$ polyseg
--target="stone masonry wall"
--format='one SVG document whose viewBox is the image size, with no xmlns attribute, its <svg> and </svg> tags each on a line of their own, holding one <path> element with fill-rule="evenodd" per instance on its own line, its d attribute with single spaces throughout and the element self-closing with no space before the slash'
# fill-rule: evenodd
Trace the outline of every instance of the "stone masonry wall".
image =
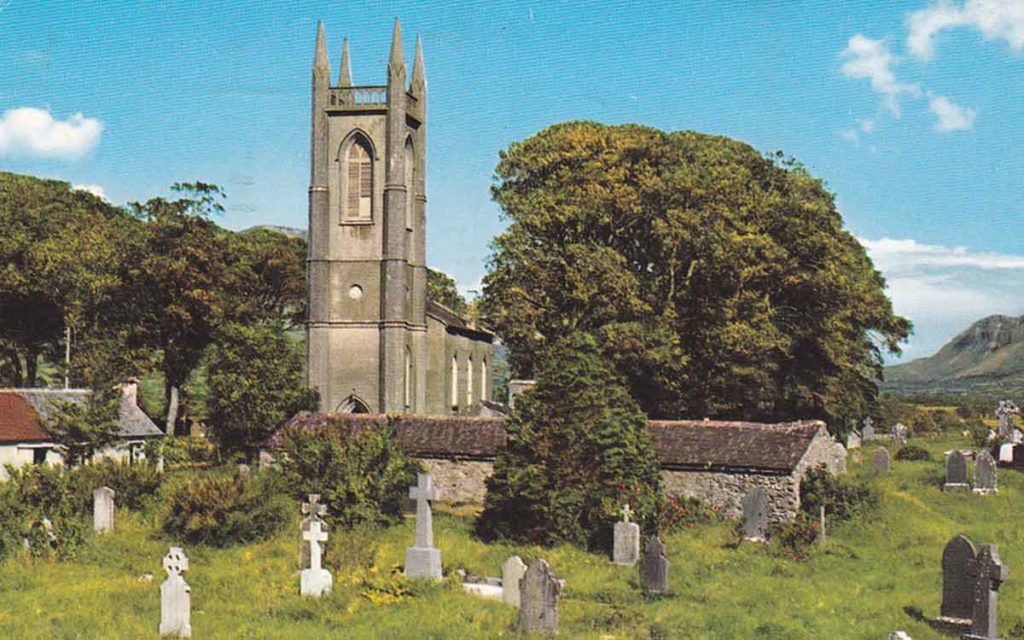
<svg viewBox="0 0 1024 640">
<path fill-rule="evenodd" d="M 720 505 L 725 515 L 730 518 L 739 518 L 742 512 L 742 501 L 747 492 L 756 486 L 762 487 L 769 499 L 769 522 L 784 522 L 795 516 L 799 503 L 799 493 L 793 476 L 787 475 L 774 476 L 751 473 L 729 473 L 709 471 L 662 470 L 662 480 L 665 492 L 668 496 L 682 496 L 695 498 L 708 505 Z"/>
<path fill-rule="evenodd" d="M 432 476 L 434 485 L 438 493 L 438 501 L 449 505 L 468 504 L 482 504 L 486 492 L 485 481 L 493 472 L 493 461 L 426 458 L 416 458 Z"/>
</svg>

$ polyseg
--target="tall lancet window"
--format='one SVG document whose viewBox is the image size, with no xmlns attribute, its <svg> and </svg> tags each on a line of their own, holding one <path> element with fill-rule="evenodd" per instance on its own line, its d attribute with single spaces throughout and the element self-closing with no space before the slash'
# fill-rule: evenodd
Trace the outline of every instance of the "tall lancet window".
<svg viewBox="0 0 1024 640">
<path fill-rule="evenodd" d="M 483 358 L 481 362 L 481 383 L 482 387 L 481 392 L 481 401 L 487 401 L 490 399 L 490 392 L 488 380 L 488 363 L 486 358 Z"/>
<path fill-rule="evenodd" d="M 350 146 L 346 156 L 345 213 L 345 218 L 351 220 L 370 220 L 372 216 L 373 170 L 372 157 L 364 140 L 356 138 Z"/>
<path fill-rule="evenodd" d="M 404 405 L 406 409 L 410 409 L 412 404 L 412 392 L 413 376 L 411 350 L 407 347 L 405 351 L 405 373 L 404 396 Z"/>
<path fill-rule="evenodd" d="M 453 354 L 451 361 L 450 379 L 451 383 L 450 392 L 450 403 L 453 410 L 457 410 L 458 406 L 458 365 L 457 356 Z"/>
<path fill-rule="evenodd" d="M 467 380 L 466 401 L 467 407 L 471 407 L 473 404 L 473 384 L 474 380 L 473 359 L 470 355 L 467 362 Z"/>
<path fill-rule="evenodd" d="M 414 228 L 415 204 L 416 197 L 415 176 L 415 156 L 412 144 L 411 139 L 407 139 L 405 147 L 404 167 L 406 191 L 406 209 L 405 214 L 406 228 L 411 231 Z"/>
</svg>

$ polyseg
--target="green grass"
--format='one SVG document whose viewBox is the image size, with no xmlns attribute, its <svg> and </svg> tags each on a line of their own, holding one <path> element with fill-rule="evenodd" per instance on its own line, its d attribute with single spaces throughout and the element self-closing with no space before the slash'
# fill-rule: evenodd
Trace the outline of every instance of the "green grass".
<svg viewBox="0 0 1024 640">
<path fill-rule="evenodd" d="M 914 606 L 930 617 L 937 615 L 941 594 L 940 556 L 947 540 L 962 531 L 976 543 L 995 542 L 1012 573 L 1000 592 L 1001 635 L 1007 639 L 1024 636 L 1024 474 L 1001 470 L 999 496 L 941 493 L 942 450 L 967 444 L 960 440 L 917 441 L 933 452 L 932 462 L 894 462 L 893 473 L 877 479 L 871 474 L 869 448 L 851 473 L 869 478 L 881 490 L 882 504 L 874 516 L 834 527 L 827 542 L 802 563 L 785 558 L 771 545 L 735 545 L 730 523 L 700 526 L 666 537 L 672 593 L 662 597 L 647 597 L 638 588 L 635 569 L 613 566 L 606 557 L 564 547 L 550 549 L 484 544 L 470 537 L 472 518 L 464 512 L 435 514 L 435 541 L 442 550 L 446 574 L 461 566 L 478 575 L 499 575 L 501 563 L 514 552 L 528 559 L 541 554 L 567 582 L 560 608 L 563 638 L 797 638 L 878 639 L 899 628 L 918 640 L 943 637 L 903 612 Z M 298 596 L 297 534 L 226 550 L 186 548 L 193 569 L 186 576 L 193 589 L 193 626 L 195 638 L 515 638 L 516 609 L 467 595 L 451 579 L 439 584 L 410 583 L 397 574 L 414 530 L 409 518 L 403 524 L 378 533 L 333 531 L 328 554 L 335 573 L 335 591 L 323 601 Z M 159 618 L 158 586 L 163 577 L 160 561 L 171 541 L 161 538 L 151 517 L 119 513 L 116 534 L 91 540 L 74 562 L 35 562 L 20 556 L 0 564 L 0 638 L 153 638 Z M 155 574 L 151 584 L 136 579 L 146 571 Z"/>
</svg>

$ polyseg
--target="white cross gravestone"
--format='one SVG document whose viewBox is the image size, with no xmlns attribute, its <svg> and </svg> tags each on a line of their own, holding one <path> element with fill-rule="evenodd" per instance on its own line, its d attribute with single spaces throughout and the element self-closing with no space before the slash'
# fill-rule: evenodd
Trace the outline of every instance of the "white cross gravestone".
<svg viewBox="0 0 1024 640">
<path fill-rule="evenodd" d="M 333 582 L 333 578 L 330 572 L 322 567 L 321 544 L 328 539 L 328 533 L 322 529 L 322 522 L 318 519 L 311 522 L 308 530 L 303 533 L 303 538 L 309 543 L 310 561 L 310 567 L 301 571 L 300 578 L 300 593 L 304 596 L 322 597 L 330 592 Z"/>
<path fill-rule="evenodd" d="M 299 542 L 300 553 L 299 568 L 303 569 L 310 565 L 310 546 L 303 535 L 309 530 L 311 523 L 315 520 L 321 521 L 321 530 L 326 532 L 329 529 L 323 519 L 327 512 L 326 506 L 320 503 L 320 494 L 308 494 L 308 502 L 301 504 L 302 514 L 305 516 L 301 522 Z M 325 551 L 323 544 L 317 543 L 320 548 L 321 559 L 324 555 Z"/>
<path fill-rule="evenodd" d="M 105 486 L 95 489 L 93 493 L 94 505 L 94 531 L 98 533 L 111 532 L 114 530 L 115 499 L 115 490 Z"/>
<path fill-rule="evenodd" d="M 423 578 L 442 579 L 441 557 L 440 550 L 433 547 L 432 515 L 430 505 L 428 501 L 436 499 L 436 492 L 432 484 L 432 477 L 428 474 L 418 474 L 417 486 L 410 487 L 409 496 L 417 502 L 416 517 L 416 530 L 414 546 L 407 548 L 404 569 L 404 573 L 407 578 Z"/>
<path fill-rule="evenodd" d="M 520 604 L 520 581 L 525 574 L 527 569 L 526 565 L 518 555 L 514 555 L 507 559 L 502 566 L 502 602 L 518 607 Z"/>
<path fill-rule="evenodd" d="M 168 575 L 167 579 L 160 585 L 161 599 L 161 619 L 158 633 L 162 636 L 170 635 L 182 638 L 191 638 L 190 612 L 191 604 L 191 588 L 181 575 L 189 569 L 189 562 L 181 547 L 171 547 L 168 553 L 163 560 L 163 566 Z"/>
<path fill-rule="evenodd" d="M 633 511 L 627 503 L 621 510 L 623 520 L 614 524 L 613 533 L 613 562 L 618 565 L 631 566 L 635 565 L 639 559 L 640 551 L 640 529 L 638 524 L 629 521 Z"/>
</svg>

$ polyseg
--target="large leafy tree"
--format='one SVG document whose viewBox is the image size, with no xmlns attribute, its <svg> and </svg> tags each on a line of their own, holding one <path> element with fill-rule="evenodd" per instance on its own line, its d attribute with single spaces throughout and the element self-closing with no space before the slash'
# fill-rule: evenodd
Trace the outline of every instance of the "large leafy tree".
<svg viewBox="0 0 1024 640">
<path fill-rule="evenodd" d="M 737 140 L 688 132 L 665 132 L 637 125 L 608 126 L 587 122 L 570 122 L 551 127 L 502 152 L 492 192 L 510 226 L 495 239 L 490 271 L 484 279 L 483 315 L 509 346 L 512 367 L 517 376 L 531 376 L 553 343 L 577 332 L 592 332 L 649 415 L 762 419 L 818 417 L 840 424 L 866 410 L 876 397 L 884 350 L 895 352 L 911 330 L 908 320 L 895 315 L 884 291 L 885 283 L 856 239 L 844 227 L 831 193 L 799 164 L 780 155 L 765 156 Z"/>
<path fill-rule="evenodd" d="M 607 549 L 620 506 L 628 502 L 647 526 L 653 527 L 661 490 L 660 474 L 646 418 L 592 336 L 583 332 L 558 340 L 539 369 L 536 388 L 518 397 L 512 415 L 507 423 L 508 443 L 496 457 L 493 475 L 487 481 L 485 508 L 478 522 L 478 532 L 486 538 L 503 538 L 545 544 L 565 542 L 597 549 Z"/>
</svg>

